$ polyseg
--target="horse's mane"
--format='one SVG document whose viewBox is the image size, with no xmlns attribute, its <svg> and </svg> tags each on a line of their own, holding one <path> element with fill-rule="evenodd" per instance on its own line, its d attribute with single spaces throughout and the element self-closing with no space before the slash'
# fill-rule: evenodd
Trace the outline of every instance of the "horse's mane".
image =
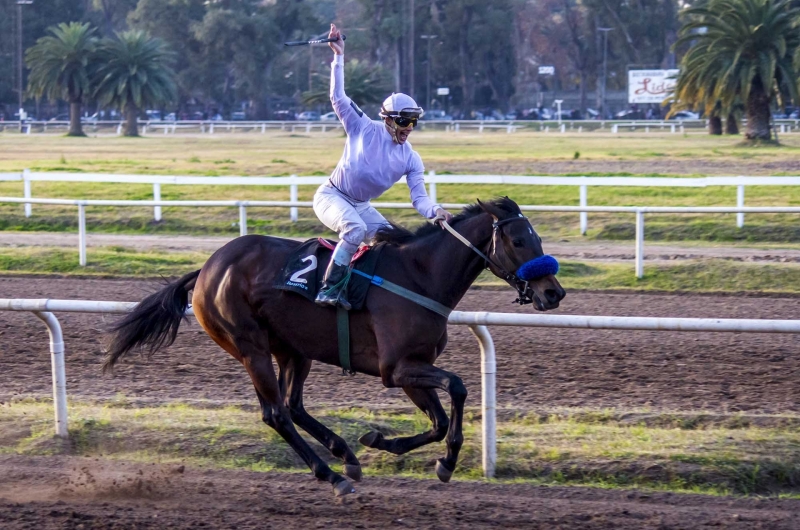
<svg viewBox="0 0 800 530">
<path fill-rule="evenodd" d="M 431 223 L 425 223 L 417 227 L 414 231 L 403 227 L 394 225 L 390 225 L 380 229 L 375 236 L 375 243 L 383 242 L 395 245 L 402 245 L 410 243 L 434 234 L 442 234 L 442 229 Z M 455 215 L 449 225 L 453 226 L 464 220 L 474 217 L 484 212 L 479 204 L 475 203 L 467 206 L 457 215 Z M 519 208 L 515 202 L 506 197 L 502 197 L 493 200 L 487 203 L 504 212 L 511 214 L 516 214 L 520 213 Z"/>
</svg>

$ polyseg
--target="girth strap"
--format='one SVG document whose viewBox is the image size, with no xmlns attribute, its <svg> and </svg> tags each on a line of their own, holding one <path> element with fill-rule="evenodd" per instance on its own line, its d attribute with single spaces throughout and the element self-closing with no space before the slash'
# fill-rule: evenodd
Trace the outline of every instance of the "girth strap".
<svg viewBox="0 0 800 530">
<path fill-rule="evenodd" d="M 407 299 L 432 311 L 448 319 L 452 309 L 440 303 L 405 288 L 376 275 L 371 276 L 353 268 L 352 273 L 357 274 L 369 280 L 374 285 L 380 287 L 397 295 Z"/>
<path fill-rule="evenodd" d="M 440 303 L 416 293 L 376 275 L 369 275 L 357 269 L 351 269 L 351 274 L 356 274 L 368 279 L 374 285 L 382 288 L 428 309 L 446 318 L 450 315 L 452 309 Z M 354 376 L 350 361 L 350 343 L 349 320 L 349 312 L 337 306 L 337 324 L 339 359 L 343 372 Z"/>
<path fill-rule="evenodd" d="M 337 327 L 339 356 L 340 364 L 344 373 L 355 374 L 351 367 L 350 360 L 350 344 L 349 321 L 349 312 L 341 307 L 337 307 Z"/>
</svg>

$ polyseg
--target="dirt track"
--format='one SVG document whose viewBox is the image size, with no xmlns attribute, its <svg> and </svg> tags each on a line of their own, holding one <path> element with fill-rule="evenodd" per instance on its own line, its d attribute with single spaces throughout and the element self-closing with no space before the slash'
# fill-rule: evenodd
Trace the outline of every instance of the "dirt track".
<svg viewBox="0 0 800 530">
<path fill-rule="evenodd" d="M 358 493 L 334 500 L 328 484 L 311 481 L 307 476 L 272 473 L 268 475 L 249 472 L 215 471 L 187 468 L 181 472 L 177 465 L 149 465 L 101 462 L 82 458 L 1 456 L 0 461 L 0 527 L 7 529 L 45 529 L 246 528 L 533 528 L 638 530 L 643 528 L 676 529 L 684 528 L 795 529 L 800 525 L 800 501 L 769 499 L 735 499 L 688 495 L 597 490 L 588 488 L 545 487 L 458 482 L 446 484 L 427 480 L 368 478 L 360 484 Z"/>
<path fill-rule="evenodd" d="M 515 328 L 493 328 L 497 357 L 498 407 L 514 409 L 552 409 L 560 407 L 620 408 L 625 409 L 647 407 L 651 410 L 771 413 L 800 412 L 800 362 L 796 336 L 767 334 L 683 333 Z M 100 375 L 102 330 L 117 317 L 80 314 L 61 314 L 67 353 L 67 383 L 70 396 L 109 399 L 121 394 L 133 400 L 154 401 L 203 399 L 255 404 L 252 387 L 242 367 L 214 344 L 197 324 L 182 327 L 176 344 L 148 362 L 134 357 L 123 362 L 112 377 Z M 566 314 L 797 319 L 800 315 L 799 298 L 586 293 L 569 293 L 558 312 Z M 34 315 L 23 313 L 0 313 L 0 401 L 25 395 L 48 396 L 51 392 L 47 329 Z M 113 280 L 0 277 L 0 297 L 85 299 L 136 301 L 158 287 L 155 282 Z M 383 388 L 378 379 L 365 376 L 342 377 L 338 368 L 315 365 L 306 387 L 307 405 L 410 406 L 401 391 Z M 470 391 L 467 406 L 480 405 L 480 373 L 478 345 L 465 327 L 450 327 L 450 342 L 439 364 L 461 375 Z M 532 311 L 512 304 L 513 292 L 478 290 L 469 292 L 458 309 L 515 312 Z"/>
<path fill-rule="evenodd" d="M 71 457 L 0 456 L 0 529 L 98 528 L 443 528 L 680 529 L 687 528 L 800 529 L 800 500 L 744 499 L 594 489 L 467 482 L 441 483 L 430 480 L 367 477 L 354 494 L 336 501 L 328 484 L 317 483 L 307 474 L 256 473 L 189 468 L 180 473 L 176 465 L 148 465 Z M 800 412 L 800 360 L 794 335 L 628 332 L 492 328 L 498 354 L 498 405 L 510 411 L 572 407 L 666 410 Z M 133 358 L 123 363 L 114 376 L 100 376 L 102 330 L 111 319 L 95 315 L 61 314 L 67 350 L 68 391 L 72 397 L 109 399 L 119 395 L 146 402 L 204 399 L 255 405 L 252 388 L 241 366 L 219 350 L 196 324 L 182 329 L 175 345 L 148 362 Z M 570 293 L 559 312 L 577 314 L 773 318 L 800 318 L 799 298 L 583 293 Z M 0 312 L 0 402 L 25 395 L 49 396 L 51 389 L 47 334 L 41 322 L 30 314 Z M 158 286 L 153 282 L 75 279 L 0 277 L 0 297 L 138 300 Z M 337 369 L 317 365 L 308 381 L 307 405 L 409 406 L 398 391 L 383 389 L 377 380 L 363 376 L 342 377 Z M 451 327 L 451 342 L 440 364 L 461 374 L 471 391 L 467 406 L 480 405 L 479 353 L 473 337 L 462 327 Z M 470 291 L 459 310 L 529 311 L 511 304 L 512 292 Z"/>
</svg>

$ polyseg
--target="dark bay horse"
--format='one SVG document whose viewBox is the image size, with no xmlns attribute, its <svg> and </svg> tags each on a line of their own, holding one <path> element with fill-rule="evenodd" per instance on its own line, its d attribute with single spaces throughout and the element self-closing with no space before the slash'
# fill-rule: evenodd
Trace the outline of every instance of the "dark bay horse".
<svg viewBox="0 0 800 530">
<path fill-rule="evenodd" d="M 110 368 L 131 349 L 153 352 L 172 343 L 188 305 L 188 292 L 193 290 L 192 303 L 196 319 L 213 340 L 243 365 L 255 386 L 265 423 L 276 430 L 304 460 L 318 479 L 331 482 L 337 496 L 355 491 L 350 483 L 321 460 L 294 427 L 301 427 L 344 463 L 344 475 L 356 481 L 362 477 L 359 461 L 344 440 L 308 414 L 303 405 L 303 386 L 313 361 L 340 366 L 337 339 L 336 309 L 319 307 L 300 296 L 273 288 L 277 275 L 300 242 L 250 234 L 236 239 L 217 250 L 199 270 L 186 275 L 148 297 L 113 327 L 105 368 Z M 385 387 L 400 387 L 431 420 L 431 430 L 414 436 L 385 439 L 381 433 L 371 431 L 360 438 L 361 444 L 400 455 L 419 447 L 446 439 L 446 456 L 437 461 L 436 475 L 446 483 L 453 473 L 463 441 L 462 420 L 467 390 L 458 376 L 433 365 L 447 343 L 447 318 L 392 293 L 372 286 L 363 310 L 350 312 L 351 368 L 359 373 L 380 377 Z M 484 258 L 448 232 L 435 225 L 424 225 L 414 233 L 396 226 L 380 232 L 376 240 L 387 242 L 374 274 L 454 309 L 487 264 Z M 508 273 L 543 255 L 541 240 L 512 199 L 504 198 L 487 203 L 477 202 L 452 219 L 451 227 L 490 259 L 489 269 L 527 297 L 538 311 L 556 308 L 566 294 L 552 273 L 525 283 Z M 447 391 L 452 401 L 449 418 L 435 390 Z M 280 373 L 274 371 L 271 356 L 276 359 Z"/>
</svg>

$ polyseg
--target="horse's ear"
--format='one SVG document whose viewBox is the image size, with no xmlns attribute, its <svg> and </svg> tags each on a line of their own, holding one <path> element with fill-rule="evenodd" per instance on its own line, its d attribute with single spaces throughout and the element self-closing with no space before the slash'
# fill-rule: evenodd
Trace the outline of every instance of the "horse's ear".
<svg viewBox="0 0 800 530">
<path fill-rule="evenodd" d="M 476 199 L 478 204 L 483 211 L 491 215 L 494 221 L 497 222 L 499 219 L 499 214 L 493 206 L 492 204 L 486 204 L 480 201 L 480 199 Z"/>
</svg>

